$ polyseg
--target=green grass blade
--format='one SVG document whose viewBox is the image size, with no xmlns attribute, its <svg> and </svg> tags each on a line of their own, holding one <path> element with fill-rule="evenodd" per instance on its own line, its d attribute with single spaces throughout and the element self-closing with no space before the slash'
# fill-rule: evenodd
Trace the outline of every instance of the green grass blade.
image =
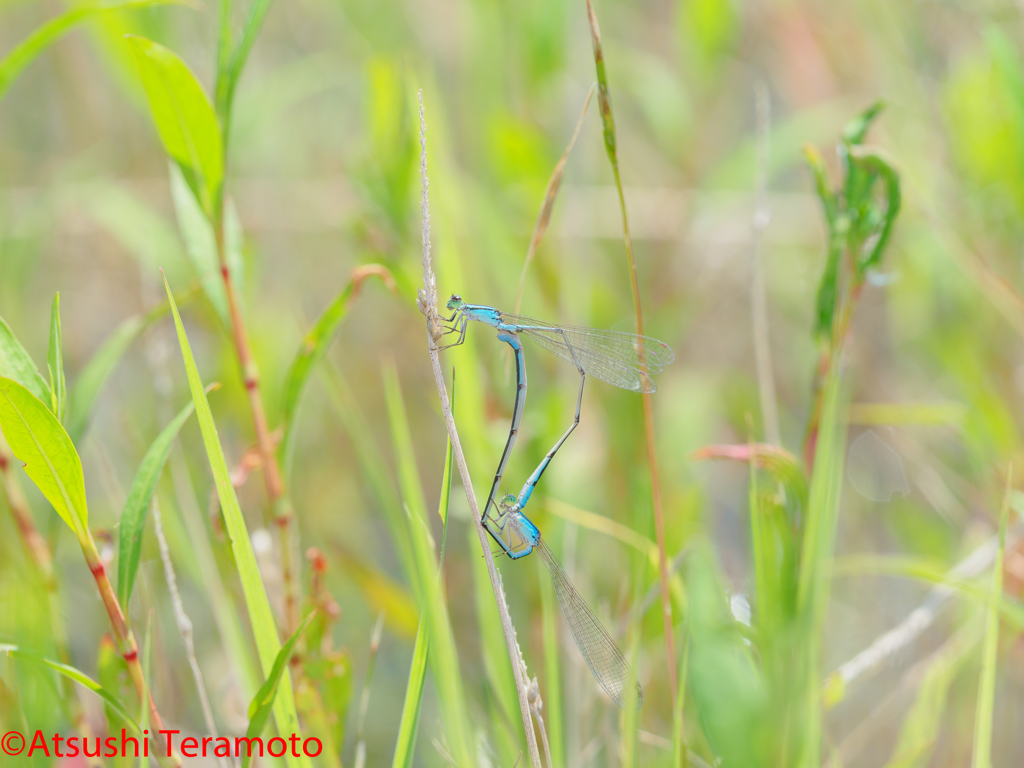
<svg viewBox="0 0 1024 768">
<path fill-rule="evenodd" d="M 63 421 L 67 396 L 62 354 L 62 340 L 59 307 L 59 292 L 55 294 L 51 310 L 51 319 L 47 361 L 50 377 L 51 409 L 59 420 Z"/>
<path fill-rule="evenodd" d="M 118 698 L 97 682 L 83 672 L 74 667 L 45 657 L 37 653 L 21 649 L 17 646 L 0 644 L 0 653 L 12 658 L 47 667 L 94 692 L 137 733 L 142 733 L 136 722 L 129 714 Z"/>
<path fill-rule="evenodd" d="M 397 374 L 393 364 L 383 366 L 384 389 L 401 488 L 407 511 L 407 520 L 415 563 L 415 591 L 420 598 L 421 616 L 428 624 L 431 651 L 428 656 L 441 704 L 450 752 L 459 766 L 475 764 L 468 713 L 458 662 L 458 656 L 443 594 L 440 588 L 439 570 L 433 542 L 430 536 L 428 516 L 417 469 L 411 434 Z"/>
<path fill-rule="evenodd" d="M 171 306 L 165 301 L 144 314 L 129 318 L 121 323 L 102 344 L 79 374 L 73 385 L 68 399 L 67 430 L 73 441 L 78 445 L 85 435 L 96 400 L 105 382 L 129 347 L 155 322 L 166 314 Z M 178 303 L 183 304 L 192 299 L 193 293 L 189 291 L 179 296 Z"/>
<path fill-rule="evenodd" d="M 795 683 L 797 688 L 804 687 L 799 711 L 787 718 L 797 732 L 784 736 L 799 746 L 800 766 L 818 765 L 822 732 L 821 684 L 820 661 L 823 622 L 829 591 L 829 572 L 834 552 L 839 512 L 839 500 L 845 466 L 846 402 L 839 372 L 841 355 L 838 351 L 825 381 L 819 435 L 809 493 L 807 519 L 804 532 L 797 588 L 798 627 L 804 636 L 798 640 L 801 656 L 798 672 L 802 680 Z"/>
<path fill-rule="evenodd" d="M 224 159 L 220 127 L 216 114 L 200 84 L 184 62 L 170 50 L 146 38 L 129 35 L 128 39 L 139 70 L 155 124 L 167 153 L 180 167 L 191 189 L 210 221 L 218 220 L 224 175 Z"/>
<path fill-rule="evenodd" d="M 413 759 L 429 651 L 428 622 L 421 617 L 417 632 L 410 671 L 392 766 L 396 768 L 411 768 Z M 452 444 L 449 437 L 447 441 L 445 461 L 438 512 L 443 522 L 442 544 L 438 567 L 439 579 L 443 567 L 449 517 L 449 509 L 453 460 Z M 455 398 L 455 388 L 453 380 L 451 398 L 453 405 Z"/>
<path fill-rule="evenodd" d="M 120 520 L 119 530 L 120 542 L 119 547 L 117 593 L 119 601 L 126 612 L 129 604 L 141 555 L 142 541 L 147 516 L 155 489 L 169 455 L 173 443 L 181 428 L 194 410 L 194 404 L 190 401 L 160 433 L 147 451 L 136 474 L 126 500 Z"/>
<path fill-rule="evenodd" d="M 262 734 L 268 720 L 288 663 L 298 641 L 317 613 L 314 609 L 307 615 L 280 649 L 265 681 L 249 705 L 248 714 L 250 719 L 245 738 L 254 739 Z M 251 751 L 243 759 L 241 768 L 248 768 L 252 759 Z"/>
<path fill-rule="evenodd" d="M 98 15 L 113 11 L 173 4 L 195 7 L 193 3 L 182 0 L 126 0 L 123 2 L 74 8 L 42 25 L 8 53 L 0 63 L 0 100 L 18 76 L 42 51 L 78 24 Z"/>
<path fill-rule="evenodd" d="M 28 353 L 20 343 L 7 323 L 0 316 L 0 376 L 12 379 L 28 389 L 34 395 L 44 403 L 51 403 L 50 389 L 45 380 L 40 374 L 34 362 Z"/>
<path fill-rule="evenodd" d="M 304 338 L 286 376 L 282 413 L 283 434 L 279 449 L 286 485 L 289 485 L 294 447 L 294 431 L 297 413 L 311 373 L 326 353 L 330 343 L 347 314 L 349 304 L 358 294 L 364 280 L 371 275 L 377 275 L 393 288 L 394 279 L 385 267 L 378 265 L 368 265 L 354 271 L 350 281 L 327 307 Z"/>
<path fill-rule="evenodd" d="M 164 283 L 174 320 L 184 363 L 208 459 L 214 478 L 217 492 L 240 580 L 263 672 L 269 675 L 281 646 L 275 625 L 273 615 L 231 479 L 211 411 L 184 328 L 168 284 L 165 279 Z M 279 686 L 281 695 L 276 698 L 273 708 L 276 724 L 280 734 L 300 733 L 290 678 L 286 669 Z M 286 761 L 290 768 L 309 765 L 308 758 L 297 758 L 287 755 Z"/>
<path fill-rule="evenodd" d="M 985 632 L 983 640 L 982 661 L 976 713 L 972 759 L 972 768 L 992 768 L 991 756 L 994 706 L 999 630 L 999 605 L 1001 601 L 1003 588 L 1003 565 L 1010 496 L 1012 489 L 1012 464 L 1007 475 L 1007 485 L 999 522 L 999 544 L 993 569 L 991 597 L 986 617 Z"/>
<path fill-rule="evenodd" d="M 80 540 L 87 529 L 88 515 L 83 471 L 80 458 L 67 432 L 46 405 L 22 385 L 10 379 L 0 377 L 0 427 L 14 455 L 25 464 L 25 471 Z"/>
</svg>

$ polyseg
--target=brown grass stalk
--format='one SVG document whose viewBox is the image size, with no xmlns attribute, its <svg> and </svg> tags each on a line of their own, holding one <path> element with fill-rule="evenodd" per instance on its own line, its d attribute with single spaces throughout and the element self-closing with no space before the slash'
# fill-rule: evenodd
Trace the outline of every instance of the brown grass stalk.
<svg viewBox="0 0 1024 768">
<path fill-rule="evenodd" d="M 652 399 L 650 393 L 642 393 L 642 402 L 646 450 L 651 480 L 651 487 L 657 545 L 659 554 L 659 572 L 666 651 L 666 669 L 672 702 L 676 700 L 677 677 L 668 568 L 665 543 L 663 506 L 654 432 Z M 599 27 L 591 0 L 586 0 L 587 9 L 598 79 L 598 95 L 604 129 L 604 142 L 612 170 L 621 210 L 625 248 L 635 313 L 636 332 L 640 335 L 644 334 L 642 307 L 628 221 L 627 211 L 617 158 L 617 141 L 608 88 Z M 641 367 L 644 362 L 641 354 Z"/>
</svg>

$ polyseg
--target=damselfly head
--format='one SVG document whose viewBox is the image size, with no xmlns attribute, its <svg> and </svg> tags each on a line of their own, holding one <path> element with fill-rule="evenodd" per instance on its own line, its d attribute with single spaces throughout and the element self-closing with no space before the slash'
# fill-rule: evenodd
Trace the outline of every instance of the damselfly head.
<svg viewBox="0 0 1024 768">
<path fill-rule="evenodd" d="M 452 294 L 447 303 L 447 309 L 455 311 L 461 308 L 463 301 L 460 296 L 456 294 Z"/>
<path fill-rule="evenodd" d="M 516 506 L 517 498 L 514 494 L 506 494 L 499 503 L 502 510 L 507 511 L 511 509 Z"/>
</svg>

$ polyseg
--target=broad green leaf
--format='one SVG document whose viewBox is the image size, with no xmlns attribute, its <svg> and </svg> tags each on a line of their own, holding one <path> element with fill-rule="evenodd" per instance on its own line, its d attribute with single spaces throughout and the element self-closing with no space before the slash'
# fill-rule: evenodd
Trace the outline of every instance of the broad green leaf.
<svg viewBox="0 0 1024 768">
<path fill-rule="evenodd" d="M 181 236 L 184 242 L 186 253 L 208 299 L 211 303 L 225 328 L 231 328 L 228 301 L 213 227 L 190 190 L 184 175 L 175 163 L 169 165 L 170 186 Z M 224 230 L 226 257 L 232 280 L 240 291 L 244 283 L 242 252 L 243 233 L 236 209 L 229 198 L 224 204 Z"/>
<path fill-rule="evenodd" d="M 23 70 L 47 47 L 76 25 L 100 14 L 121 10 L 173 4 L 195 6 L 185 0 L 124 0 L 123 2 L 99 4 L 76 7 L 45 23 L 14 48 L 0 63 L 0 99 Z"/>
<path fill-rule="evenodd" d="M 148 39 L 137 36 L 128 36 L 147 96 L 154 120 L 167 154 L 178 164 L 193 193 L 211 222 L 218 221 L 224 174 L 224 160 L 220 126 L 216 115 L 200 84 L 184 62 L 173 52 Z"/>
<path fill-rule="evenodd" d="M 59 293 L 56 293 L 52 305 L 49 343 L 48 350 L 48 366 L 50 377 L 51 409 L 59 420 L 63 421 L 67 395 L 62 353 L 62 345 L 61 326 L 59 310 Z"/>
<path fill-rule="evenodd" d="M 288 663 L 294 650 L 295 646 L 317 612 L 312 610 L 303 620 L 281 648 L 274 661 L 271 670 L 266 679 L 249 705 L 248 714 L 250 720 L 245 737 L 251 739 L 261 735 L 269 718 L 280 685 L 285 675 Z M 252 760 L 252 754 L 247 752 L 242 761 L 242 768 L 248 768 Z"/>
<path fill-rule="evenodd" d="M 429 651 L 428 622 L 421 617 L 417 633 L 392 765 L 395 768 L 412 768 L 416 737 Z M 453 448 L 449 437 L 447 441 L 445 463 L 438 512 L 443 522 L 442 547 L 438 566 L 439 580 L 443 566 L 448 523 L 453 459 Z M 451 400 L 454 406 L 455 389 L 453 380 Z"/>
<path fill-rule="evenodd" d="M 127 612 L 141 555 L 142 540 L 148 512 L 157 483 L 179 431 L 194 409 L 194 403 L 189 402 L 163 430 L 154 441 L 143 458 L 128 494 L 120 520 L 120 540 L 118 562 L 118 581 L 117 592 L 120 603 Z"/>
<path fill-rule="evenodd" d="M 136 721 L 128 713 L 118 698 L 86 674 L 71 666 L 47 658 L 37 653 L 21 649 L 15 645 L 0 644 L 0 654 L 4 654 L 11 658 L 49 667 L 65 677 L 84 686 L 102 698 L 107 706 L 113 710 L 136 733 L 142 733 Z"/>
<path fill-rule="evenodd" d="M 14 380 L 30 390 L 35 396 L 45 403 L 51 403 L 49 386 L 40 374 L 34 362 L 5 321 L 0 316 L 0 376 Z"/>
<path fill-rule="evenodd" d="M 68 408 L 67 431 L 75 443 L 79 443 L 84 436 L 98 395 L 111 372 L 134 341 L 157 320 L 165 315 L 169 309 L 169 304 L 164 302 L 142 315 L 131 317 L 121 323 L 103 343 L 78 375 L 71 389 Z M 184 305 L 195 295 L 194 291 L 187 291 L 178 296 L 177 302 Z"/>
<path fill-rule="evenodd" d="M 394 279 L 389 271 L 381 265 L 371 264 L 355 269 L 348 283 L 323 312 L 304 339 L 286 377 L 282 414 L 283 434 L 279 450 L 286 477 L 286 486 L 289 480 L 294 444 L 294 430 L 297 412 L 311 373 L 326 353 L 330 343 L 345 317 L 351 300 L 358 296 L 363 282 L 370 276 L 380 277 L 390 288 L 394 289 Z"/>
<path fill-rule="evenodd" d="M 19 383 L 7 378 L 0 378 L 0 427 L 14 455 L 24 463 L 26 472 L 64 520 L 80 538 L 86 533 L 88 517 L 83 470 L 80 459 L 67 432 L 46 405 Z"/>
<path fill-rule="evenodd" d="M 188 339 L 166 278 L 164 283 L 173 316 L 188 380 L 208 459 L 214 479 L 222 512 L 239 576 L 263 671 L 268 677 L 281 646 L 270 605 L 251 544 L 210 408 Z M 281 695 L 274 700 L 273 710 L 278 731 L 287 734 L 300 732 L 289 674 L 286 669 L 280 682 Z M 290 768 L 310 765 L 308 758 L 286 755 L 285 759 Z"/>
</svg>

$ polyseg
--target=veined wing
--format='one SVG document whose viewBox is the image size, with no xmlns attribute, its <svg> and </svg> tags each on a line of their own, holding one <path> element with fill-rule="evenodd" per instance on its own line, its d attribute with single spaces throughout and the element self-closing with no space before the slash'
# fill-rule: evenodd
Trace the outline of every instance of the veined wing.
<svg viewBox="0 0 1024 768">
<path fill-rule="evenodd" d="M 573 586 L 559 563 L 541 538 L 533 550 L 540 553 L 550 572 L 559 604 L 578 648 L 594 677 L 601 687 L 618 706 L 624 708 L 631 689 L 635 692 L 635 705 L 638 710 L 642 704 L 643 691 L 632 670 L 613 641 Z"/>
<path fill-rule="evenodd" d="M 574 365 L 578 362 L 585 372 L 615 386 L 637 392 L 655 392 L 656 386 L 651 376 L 660 372 L 674 360 L 674 353 L 666 344 L 654 338 L 623 332 L 574 326 L 559 326 L 545 321 L 502 313 L 502 322 L 520 327 L 519 332 L 562 359 Z"/>
</svg>

